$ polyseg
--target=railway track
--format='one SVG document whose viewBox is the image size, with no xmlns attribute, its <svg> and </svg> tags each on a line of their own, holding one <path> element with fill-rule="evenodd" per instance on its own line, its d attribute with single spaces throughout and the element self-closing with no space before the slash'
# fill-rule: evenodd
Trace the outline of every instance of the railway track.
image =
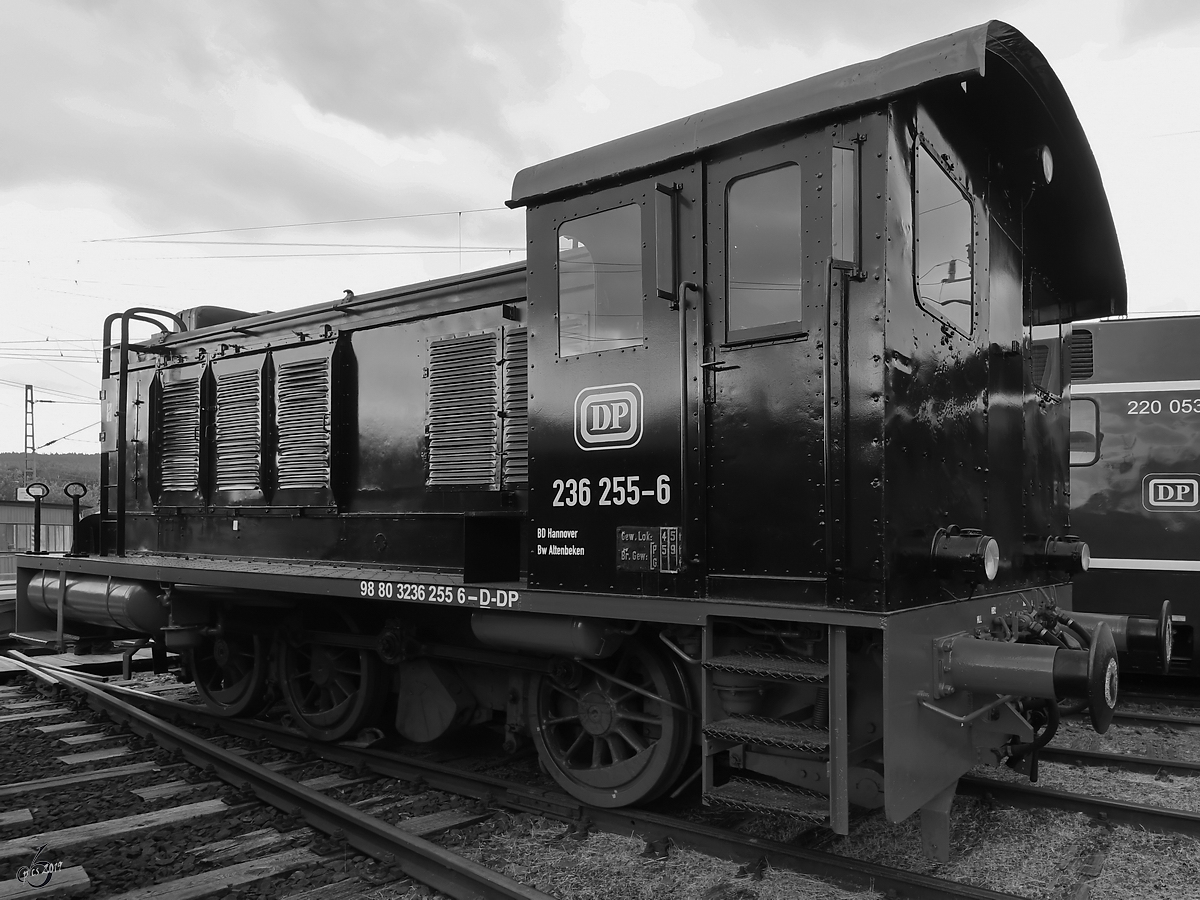
<svg viewBox="0 0 1200 900">
<path fill-rule="evenodd" d="M 745 835 L 642 810 L 590 808 L 562 794 L 439 763 L 363 748 L 316 743 L 272 723 L 219 719 L 199 707 L 167 697 L 104 683 L 101 679 L 75 676 L 26 661 L 37 677 L 60 682 L 85 693 L 90 704 L 221 778 L 244 788 L 316 830 L 331 834 L 366 854 L 401 868 L 406 874 L 455 897 L 457 875 L 451 877 L 447 852 L 435 845 L 424 846 L 407 835 L 391 833 L 360 810 L 337 809 L 340 804 L 309 788 L 298 789 L 284 774 L 250 762 L 242 755 L 205 748 L 213 743 L 196 737 L 189 729 L 220 730 L 229 736 L 284 751 L 292 758 L 318 760 L 391 783 L 415 785 L 523 813 L 531 813 L 566 823 L 575 834 L 597 831 L 639 835 L 651 845 L 666 846 L 666 842 L 754 865 L 793 870 L 853 888 L 868 888 L 894 896 L 934 900 L 953 897 L 974 900 L 1012 900 L 1013 895 Z M 469 896 L 545 896 L 538 893 L 496 893 L 494 885 Z"/>
<path fill-rule="evenodd" d="M 88 679 L 29 665 L 29 672 L 49 685 L 57 682 L 85 695 L 90 704 L 187 761 L 182 763 L 142 760 L 79 774 L 27 780 L 0 786 L 0 798 L 8 800 L 42 792 L 94 787 L 111 797 L 114 780 L 148 774 L 154 781 L 137 791 L 145 802 L 191 793 L 197 786 L 174 777 L 198 766 L 210 777 L 199 787 L 214 788 L 213 776 L 233 785 L 242 802 L 212 797 L 77 825 L 47 830 L 39 828 L 28 811 L 10 810 L 8 826 L 28 826 L 22 833 L 0 842 L 0 863 L 30 859 L 10 886 L 20 885 L 26 897 L 30 887 L 62 894 L 90 889 L 91 877 L 85 864 L 56 869 L 45 853 L 79 852 L 102 867 L 120 863 L 94 846 L 98 841 L 131 840 L 155 849 L 147 863 L 191 859 L 202 870 L 155 886 L 116 894 L 124 900 L 199 897 L 326 864 L 328 856 L 345 859 L 347 846 L 384 864 L 377 872 L 395 884 L 411 878 L 456 898 L 517 898 L 545 900 L 548 896 L 420 837 L 486 818 L 477 809 L 414 819 L 401 829 L 361 808 L 328 795 L 330 790 L 375 780 L 334 775 L 296 780 L 287 771 L 305 768 L 305 762 L 256 763 L 244 748 L 225 748 L 158 719 L 100 689 Z M 239 824 L 235 833 L 220 833 L 220 840 L 178 850 L 178 835 L 162 837 L 163 830 L 215 819 L 227 822 L 232 818 Z M 70 762 L 101 764 L 110 759 L 143 756 L 148 752 L 124 745 L 76 754 Z M 72 710 L 64 704 L 35 699 L 13 701 L 11 692 L 6 699 L 26 714 L 45 710 L 69 718 Z M 282 811 L 290 830 L 262 826 L 267 805 Z M 402 802 L 384 795 L 364 800 L 375 812 Z M 75 737 L 89 737 L 87 721 L 41 726 L 82 725 Z M 253 852 L 258 855 L 222 866 L 227 860 Z"/>
<path fill-rule="evenodd" d="M 1156 832 L 1200 835 L 1200 813 L 1126 801 L 1105 797 L 971 775 L 960 777 L 958 788 L 959 795 L 973 795 L 1006 805 L 1021 808 L 1043 808 L 1082 813 L 1104 821 L 1129 825 Z"/>
<path fill-rule="evenodd" d="M 1093 794 L 989 777 L 967 776 L 960 779 L 958 793 L 984 798 L 988 801 L 1021 808 L 1045 808 L 1082 813 L 1107 822 L 1120 823 L 1153 832 L 1200 835 L 1200 812 L 1147 803 L 1142 803 Z M 1044 764 L 1077 767 L 1102 768 L 1115 776 L 1125 773 L 1155 776 L 1157 781 L 1200 776 L 1200 761 L 1142 755 L 1137 753 L 1104 751 L 1051 745 L 1039 751 L 1039 761 Z M 1113 724 L 1122 729 L 1152 728 L 1157 735 L 1182 734 L 1200 730 L 1200 718 L 1120 707 L 1113 716 Z"/>
<path fill-rule="evenodd" d="M 1200 678 L 1189 676 L 1170 675 L 1166 676 L 1134 673 L 1128 675 L 1122 674 L 1120 691 L 1122 702 L 1149 703 L 1165 703 L 1183 706 L 1200 707 Z"/>
<path fill-rule="evenodd" d="M 848 886 L 869 887 L 909 897 L 941 897 L 956 896 L 996 898 L 1011 896 L 775 842 L 752 838 L 723 829 L 681 822 L 677 818 L 638 810 L 589 808 L 559 793 L 438 762 L 371 749 L 315 743 L 278 724 L 223 719 L 212 716 L 204 708 L 167 695 L 187 696 L 184 686 L 162 686 L 153 693 L 108 682 L 95 676 L 75 676 L 73 680 L 89 686 L 88 701 L 190 759 L 187 748 L 173 743 L 184 728 L 223 732 L 229 739 L 260 747 L 270 745 L 294 759 L 320 760 L 343 771 L 366 773 L 400 784 L 416 785 L 524 813 L 531 813 L 562 821 L 579 835 L 591 830 L 638 834 L 653 846 L 669 841 L 714 855 L 798 871 Z M 960 794 L 982 797 L 988 804 L 1079 812 L 1099 820 L 1152 831 L 1200 835 L 1200 814 L 987 778 L 965 777 L 960 783 Z M 1041 755 L 1043 762 L 1189 777 L 1200 771 L 1200 763 L 1082 750 L 1047 748 Z M 369 855 L 383 855 L 368 839 L 340 828 L 298 803 L 290 807 L 276 795 L 275 802 L 319 830 L 332 831 Z M 199 760 L 216 774 L 238 784 L 240 767 Z M 49 668 L 32 665 L 41 677 L 53 681 L 70 680 Z M 174 731 L 157 732 L 158 716 L 175 720 Z M 23 713 L 28 716 L 42 711 L 35 700 Z M 278 791 L 278 784 L 262 790 L 264 794 Z"/>
<path fill-rule="evenodd" d="M 1118 725 L 1133 726 L 1164 727 L 1184 732 L 1200 732 L 1200 717 L 1176 715 L 1161 713 L 1137 711 L 1119 710 L 1113 715 L 1113 722 Z"/>
<path fill-rule="evenodd" d="M 1039 752 L 1039 759 L 1043 762 L 1052 762 L 1080 766 L 1114 768 L 1127 771 L 1157 775 L 1168 774 L 1186 777 L 1200 775 L 1200 762 L 1168 759 L 1130 754 L 1056 747 L 1050 746 Z"/>
</svg>

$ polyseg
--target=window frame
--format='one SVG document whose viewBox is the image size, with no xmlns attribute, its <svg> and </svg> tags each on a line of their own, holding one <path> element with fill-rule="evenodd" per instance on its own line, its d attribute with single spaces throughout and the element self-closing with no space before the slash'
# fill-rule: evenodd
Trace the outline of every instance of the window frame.
<svg viewBox="0 0 1200 900">
<path fill-rule="evenodd" d="M 722 202 L 722 237 L 724 244 L 724 313 L 723 318 L 724 346 L 733 347 L 769 341 L 806 336 L 805 326 L 803 262 L 804 258 L 804 215 L 805 211 L 804 192 L 804 167 L 799 159 L 787 158 L 757 169 L 738 174 L 724 184 Z M 734 330 L 730 328 L 730 302 L 732 294 L 730 272 L 730 193 L 735 185 L 750 178 L 792 167 L 796 168 L 800 186 L 799 201 L 800 225 L 798 256 L 801 263 L 800 281 L 797 286 L 797 293 L 800 318 L 757 327 Z"/>
<path fill-rule="evenodd" d="M 977 212 L 975 198 L 954 173 L 952 164 L 948 167 L 946 161 L 923 131 L 918 131 L 912 143 L 911 164 L 911 191 L 913 242 L 912 251 L 912 284 L 917 305 L 923 311 L 968 340 L 973 339 L 976 331 L 976 316 L 978 309 L 978 299 L 976 287 Z M 970 287 L 969 328 L 965 331 L 943 313 L 939 307 L 927 305 L 922 298 L 920 287 L 920 210 L 918 205 L 920 188 L 919 167 L 919 154 L 923 150 L 951 184 L 967 202 L 970 213 L 970 235 L 969 250 Z"/>
<path fill-rule="evenodd" d="M 564 362 L 577 359 L 593 358 L 601 354 L 638 350 L 648 346 L 647 328 L 649 292 L 647 285 L 647 248 L 654 250 L 656 239 L 655 230 L 647 231 L 647 205 L 645 196 L 627 195 L 621 198 L 613 197 L 611 201 L 590 209 L 555 218 L 554 235 L 555 359 Z M 603 348 L 565 355 L 562 351 L 562 275 L 560 250 L 558 245 L 563 227 L 572 222 L 631 207 L 637 211 L 639 226 L 639 283 L 641 294 L 641 336 L 637 341 L 621 346 Z"/>
<path fill-rule="evenodd" d="M 1089 461 L 1071 461 L 1071 455 L 1074 451 L 1070 450 L 1070 442 L 1068 438 L 1068 453 L 1069 467 L 1074 468 L 1088 467 L 1096 464 L 1100 458 L 1100 445 L 1101 441 L 1100 422 L 1100 411 L 1098 402 L 1093 397 L 1072 397 L 1068 411 L 1068 434 L 1073 433 L 1070 424 L 1071 414 L 1076 403 L 1090 403 L 1093 409 L 1093 416 L 1095 444 L 1094 453 Z"/>
</svg>

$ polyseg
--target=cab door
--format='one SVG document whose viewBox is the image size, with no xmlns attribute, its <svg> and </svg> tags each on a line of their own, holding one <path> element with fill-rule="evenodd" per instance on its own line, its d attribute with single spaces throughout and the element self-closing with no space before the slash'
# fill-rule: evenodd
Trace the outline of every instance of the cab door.
<svg viewBox="0 0 1200 900">
<path fill-rule="evenodd" d="M 826 344 L 828 287 L 831 270 L 830 224 L 830 147 L 819 133 L 713 162 L 707 172 L 706 344 L 702 363 L 706 422 L 707 553 L 709 594 L 719 596 L 790 599 L 808 586 L 820 589 L 827 573 Z"/>
<path fill-rule="evenodd" d="M 685 469 L 700 432 L 695 410 L 697 388 L 684 373 L 696 374 L 698 348 L 696 291 L 688 289 L 681 298 L 681 281 L 700 281 L 701 185 L 698 165 L 530 209 L 529 311 L 530 495 L 529 583 L 535 587 L 596 592 L 674 595 L 693 593 L 685 518 Z"/>
</svg>

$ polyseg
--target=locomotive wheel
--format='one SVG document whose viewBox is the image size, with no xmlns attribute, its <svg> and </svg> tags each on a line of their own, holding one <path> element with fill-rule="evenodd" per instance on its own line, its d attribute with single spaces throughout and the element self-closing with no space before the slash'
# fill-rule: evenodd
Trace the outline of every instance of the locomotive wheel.
<svg viewBox="0 0 1200 900">
<path fill-rule="evenodd" d="M 549 675 L 541 677 L 537 689 L 538 724 L 533 735 L 541 758 L 553 778 L 570 794 L 587 803 L 602 807 L 618 807 L 652 800 L 670 787 L 679 777 L 690 749 L 691 717 L 683 711 L 629 689 L 623 682 L 687 708 L 688 692 L 685 681 L 674 662 L 645 644 L 630 644 L 613 659 L 595 665 L 608 671 L 611 678 L 584 668 L 577 684 L 564 683 Z"/>
<path fill-rule="evenodd" d="M 268 702 L 267 679 L 269 668 L 267 656 L 267 641 L 257 635 L 242 634 L 235 637 L 206 638 L 201 645 L 187 652 L 187 665 L 198 691 L 209 709 L 219 715 L 228 717 L 251 716 L 261 712 Z"/>
<path fill-rule="evenodd" d="M 310 736 L 320 741 L 337 741 L 355 734 L 372 720 L 387 694 L 387 684 L 382 665 L 374 650 L 364 650 L 294 640 L 284 632 L 277 651 L 278 668 L 277 675 L 282 694 L 299 727 Z"/>
</svg>

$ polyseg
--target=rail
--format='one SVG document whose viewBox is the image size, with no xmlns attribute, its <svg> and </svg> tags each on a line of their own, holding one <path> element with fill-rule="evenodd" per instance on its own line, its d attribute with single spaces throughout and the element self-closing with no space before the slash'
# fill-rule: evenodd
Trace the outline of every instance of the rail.
<svg viewBox="0 0 1200 900">
<path fill-rule="evenodd" d="M 1153 832 L 1200 835 L 1200 813 L 1112 799 L 968 775 L 959 778 L 958 793 L 990 798 L 1001 803 L 1020 808 L 1047 808 L 1070 812 L 1078 812 L 1106 821 L 1140 827 Z"/>
<path fill-rule="evenodd" d="M 1186 760 L 1173 760 L 1129 754 L 1061 748 L 1050 746 L 1039 750 L 1038 755 L 1040 762 L 1051 762 L 1080 765 L 1090 767 L 1116 767 L 1127 771 L 1154 774 L 1166 773 L 1183 776 L 1193 776 L 1200 775 L 1200 763 Z"/>
<path fill-rule="evenodd" d="M 428 787 L 572 824 L 579 833 L 591 829 L 622 834 L 636 834 L 651 843 L 668 837 L 675 843 L 713 856 L 749 863 L 763 860 L 768 866 L 798 872 L 853 888 L 872 890 L 914 900 L 1017 900 L 1014 895 L 818 851 L 752 837 L 635 808 L 609 809 L 587 806 L 566 795 L 393 753 L 316 742 L 275 724 L 218 717 L 197 706 L 103 682 L 99 676 L 85 676 L 95 693 L 119 696 L 194 727 L 222 730 L 233 736 L 268 742 L 282 749 L 347 766 L 363 768 L 385 777 L 422 782 Z M 58 670 L 10 651 L 9 655 L 30 666 L 58 674 Z"/>
<path fill-rule="evenodd" d="M 443 848 L 397 828 L 198 737 L 123 700 L 112 688 L 54 667 L 40 665 L 21 654 L 9 654 L 13 661 L 37 677 L 47 677 L 87 695 L 90 705 L 168 749 L 181 753 L 188 762 L 211 771 L 227 782 L 253 791 L 261 800 L 292 815 L 301 816 L 313 827 L 347 842 L 360 851 L 385 862 L 395 864 L 409 876 L 458 900 L 553 900 L 547 894 L 517 882 Z"/>
</svg>

